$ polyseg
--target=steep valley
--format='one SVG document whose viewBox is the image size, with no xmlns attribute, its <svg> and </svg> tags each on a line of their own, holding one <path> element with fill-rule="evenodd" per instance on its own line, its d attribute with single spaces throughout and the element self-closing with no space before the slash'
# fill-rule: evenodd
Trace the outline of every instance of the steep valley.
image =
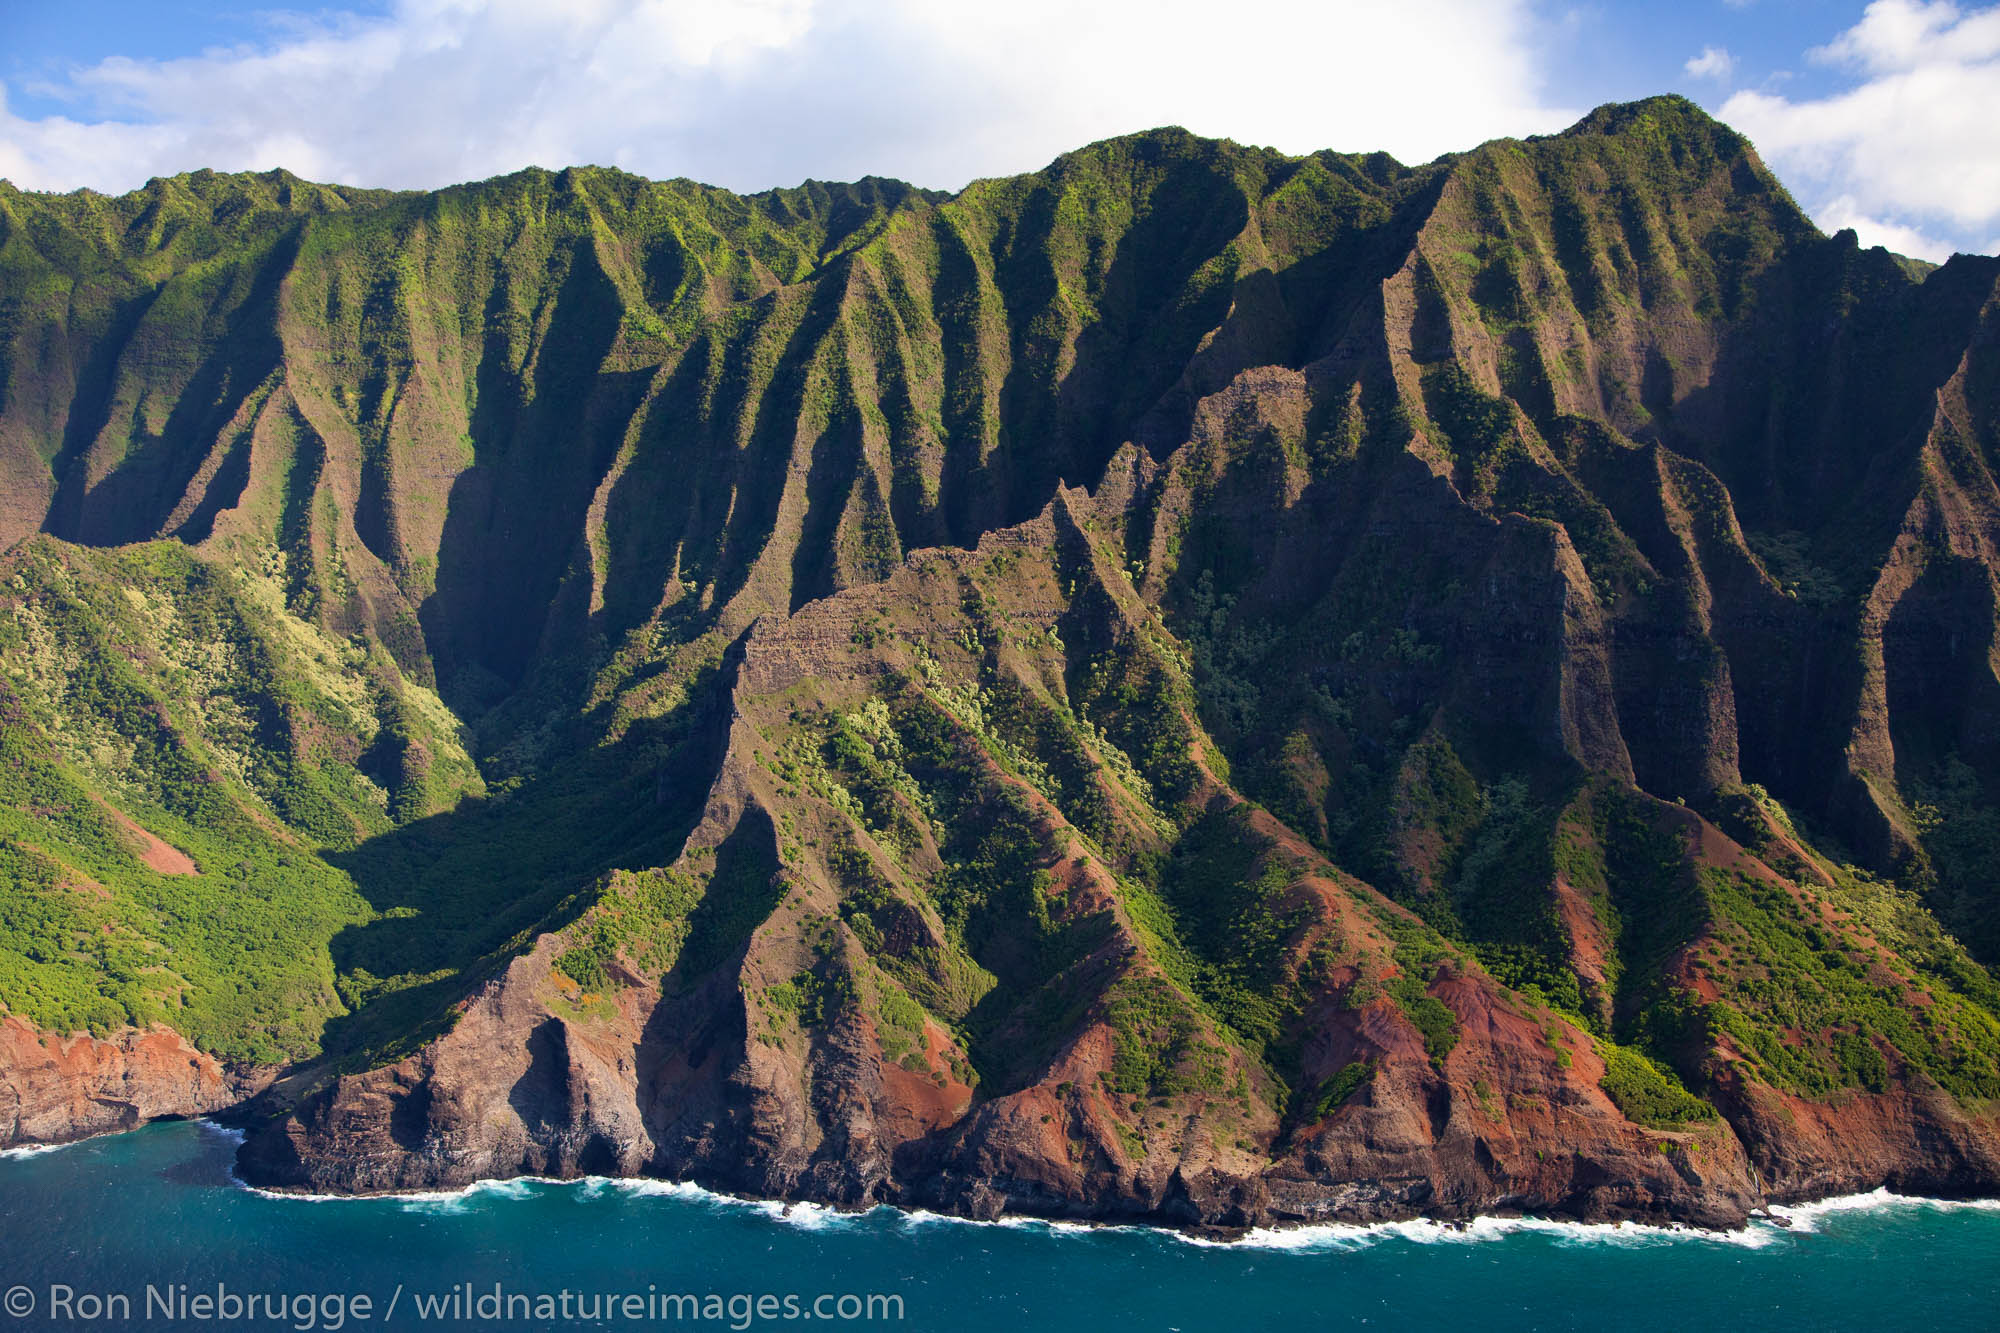
<svg viewBox="0 0 2000 1333">
<path fill-rule="evenodd" d="M 746 195 L 583 167 L 405 194 L 198 171 L 123 197 L 0 193 L 0 1147 L 221 1111 L 245 1125 L 241 1174 L 276 1190 L 398 1192 L 522 1174 L 665 1175 L 761 1196 L 1212 1226 L 1516 1212 L 1736 1226 L 1763 1205 L 1851 1191 L 2000 1194 L 2000 291 L 2000 260 L 1963 255 L 1938 268 L 1817 232 L 1743 138 L 1678 98 L 1598 109 L 1569 131 L 1406 167 L 1383 154 L 1292 157 L 1161 129 L 949 196 L 879 179 Z"/>
</svg>

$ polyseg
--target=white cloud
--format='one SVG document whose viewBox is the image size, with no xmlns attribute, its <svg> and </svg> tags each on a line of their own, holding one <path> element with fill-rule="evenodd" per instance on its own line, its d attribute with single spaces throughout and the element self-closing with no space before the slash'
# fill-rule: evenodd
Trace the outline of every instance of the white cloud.
<svg viewBox="0 0 2000 1333">
<path fill-rule="evenodd" d="M 1739 91 L 1720 108 L 1721 117 L 1749 135 L 1781 175 L 1807 198 L 1822 226 L 1870 224 L 1878 236 L 1897 234 L 1922 258 L 1943 259 L 1954 246 L 1969 248 L 2000 223 L 2000 7 L 1967 12 L 1950 3 L 1874 0 L 1859 23 L 1811 54 L 1816 61 L 1857 72 L 1858 84 L 1828 97 L 1796 102 L 1765 92 Z"/>
<path fill-rule="evenodd" d="M 1946 241 L 1912 226 L 1868 215 L 1850 194 L 1834 198 L 1814 211 L 1815 221 L 1829 233 L 1851 228 L 1856 232 L 1861 247 L 1883 246 L 1897 253 L 1938 261 L 1948 256 L 1953 247 Z"/>
<path fill-rule="evenodd" d="M 1699 55 L 1684 62 L 1684 71 L 1692 77 L 1714 79 L 1725 82 L 1732 76 L 1736 61 L 1726 49 L 1713 46 L 1705 46 Z"/>
<path fill-rule="evenodd" d="M 608 163 L 653 176 L 686 175 L 741 189 L 878 172 L 951 188 L 974 176 L 1027 170 L 1090 140 L 1164 124 L 1289 150 L 1383 148 L 1416 162 L 1499 135 L 1553 131 L 1576 113 L 1543 105 L 1529 0 L 1241 0 L 1220 11 L 1210 0 L 1111 0 L 1093 5 L 1037 0 L 991 5 L 949 0 L 462 0 L 400 0 L 385 19 L 287 17 L 265 40 L 171 61 L 109 59 L 38 93 L 61 100 L 67 114 L 33 118 L 10 113 L 0 88 L 0 174 L 27 188 L 130 189 L 149 176 L 193 168 L 258 169 L 281 165 L 310 178 L 376 185 L 432 186 L 537 164 Z"/>
<path fill-rule="evenodd" d="M 1985 62 L 2000 56 L 2000 10 L 1988 10 L 1965 15 L 1949 0 L 1921 3 L 1910 0 L 1878 0 L 1868 6 L 1861 22 L 1828 44 L 1809 52 L 1812 59 L 1826 63 L 1858 65 L 1876 72 L 1907 71 L 1942 62 Z"/>
</svg>

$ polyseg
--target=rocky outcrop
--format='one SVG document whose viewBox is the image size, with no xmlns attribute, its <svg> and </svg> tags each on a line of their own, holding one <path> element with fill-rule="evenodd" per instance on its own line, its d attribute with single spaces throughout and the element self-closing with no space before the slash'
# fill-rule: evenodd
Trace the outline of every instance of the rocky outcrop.
<svg viewBox="0 0 2000 1333">
<path fill-rule="evenodd" d="M 1773 1203 L 1794 1203 L 1888 1188 L 1899 1193 L 1938 1197 L 1990 1197 L 2000 1190 L 2000 1116 L 1981 1110 L 1969 1111 L 1931 1087 L 1878 1094 L 1856 1091 L 1828 1102 L 1753 1090 L 1729 1110 L 1751 1144 L 1758 1181 Z"/>
<path fill-rule="evenodd" d="M 200 1116 L 231 1108 L 270 1082 L 274 1071 L 230 1070 L 167 1028 L 121 1031 L 103 1039 L 84 1034 L 61 1035 L 42 1032 L 18 1016 L 0 1016 L 0 1148 L 61 1144 L 100 1134 L 129 1130 L 159 1118 Z"/>
<path fill-rule="evenodd" d="M 1997 1189 L 1994 1125 L 1970 1120 L 1950 1097 L 1913 1095 L 1738 1102 L 1670 1124 L 1643 1124 L 1609 1091 L 1608 1046 L 1535 1001 L 1511 993 L 1373 889 L 1334 869 L 1282 824 L 1214 787 L 1210 794 L 1245 863 L 1291 866 L 1280 999 L 1292 985 L 1284 1093 L 1244 1041 L 1173 998 L 1154 924 L 1143 927 L 1101 843 L 1074 840 L 1063 802 L 981 759 L 981 782 L 1017 794 L 1047 840 L 1041 862 L 1050 918 L 1083 928 L 1089 951 L 1024 994 L 1014 1017 L 991 1020 L 1009 1047 L 1046 1045 L 1025 1064 L 986 1051 L 979 1087 L 966 1084 L 956 1036 L 929 1015 L 914 1055 L 889 1049 L 893 997 L 935 994 L 906 968 L 952 949 L 922 886 L 955 875 L 944 829 L 910 853 L 871 855 L 872 872 L 821 850 L 860 831 L 802 793 L 826 788 L 767 754 L 813 763 L 789 738 L 803 723 L 802 698 L 837 710 L 918 677 L 949 679 L 973 638 L 962 590 L 996 564 L 1010 575 L 988 593 L 1010 653 L 979 697 L 990 699 L 1011 675 L 1051 677 L 1052 643 L 1078 661 L 1088 652 L 1079 607 L 1143 640 L 1151 615 L 1118 573 L 1079 548 L 1103 516 L 1090 496 L 1066 492 L 1042 519 L 994 534 L 973 551 L 922 552 L 883 585 L 847 591 L 751 634 L 734 669 L 727 747 L 704 811 L 675 870 L 695 879 L 716 856 L 789 830 L 773 889 L 780 902 L 714 970 L 675 965 L 657 982 L 633 961 L 645 948 L 628 933 L 606 968 L 608 994 L 583 997 L 557 964 L 594 930 L 590 920 L 544 937 L 469 1000 L 451 1031 L 414 1057 L 274 1101 L 243 1147 L 243 1173 L 267 1188 L 348 1192 L 439 1188 L 509 1174 L 666 1176 L 761 1196 L 924 1207 L 989 1218 L 1011 1213 L 1217 1228 L 1523 1212 L 1573 1218 L 1736 1227 L 1767 1202 L 1923 1180 L 1957 1192 Z M 1619 787 L 1595 799 L 1637 802 L 1701 864 L 1779 877 L 1695 813 Z M 1554 892 L 1594 950 L 1596 975 L 1618 961 L 1593 908 L 1587 862 Z M 1128 1064 L 1207 1044 L 1206 1051 L 1135 1083 Z M 790 1010 L 804 984 L 844 998 L 808 1020 Z M 603 899 L 607 920 L 628 921 L 636 902 L 619 890 Z M 865 919 L 850 898 L 858 873 L 877 875 Z M 880 640 L 862 631 L 893 615 L 907 632 Z M 1549 723 L 1550 745 L 1577 744 L 1581 730 Z M 1069 1013 L 1044 1032 L 1031 1027 L 1057 1000 Z M 1010 969 L 1004 944 L 977 958 Z"/>
<path fill-rule="evenodd" d="M 477 1180 L 522 1175 L 635 1174 L 646 1160 L 633 1096 L 638 1030 L 630 1021 L 638 997 L 627 995 L 616 1020 L 585 1033 L 549 1012 L 551 950 L 545 945 L 519 959 L 467 1004 L 456 1026 L 417 1056 L 362 1074 L 341 1076 L 306 1097 L 307 1110 L 274 1129 L 261 1129 L 243 1155 L 246 1171 L 258 1183 L 282 1183 L 327 1192 L 366 1193 L 460 1186 Z"/>
<path fill-rule="evenodd" d="M 518 1175 L 664 1176 L 744 1194 L 863 1207 L 884 1203 L 989 1218 L 1018 1215 L 1220 1229 L 1517 1214 L 1733 1229 L 1762 1207 L 1889 1187 L 1915 1194 L 1986 1195 L 2000 1188 L 1994 1124 L 1969 1120 L 1948 1098 L 1856 1096 L 1829 1103 L 1771 1098 L 1719 1120 L 1659 1132 L 1632 1125 L 1597 1087 L 1604 1067 L 1587 1040 L 1556 1040 L 1473 978 L 1444 978 L 1438 988 L 1466 1031 L 1441 1069 L 1386 1001 L 1329 1027 L 1323 1039 L 1379 1066 L 1348 1107 L 1267 1155 L 1213 1132 L 1214 1106 L 1175 1106 L 1170 1118 L 1130 1120 L 1091 1085 L 1113 1053 L 1108 1029 L 1090 1028 L 1028 1089 L 972 1107 L 968 1088 L 946 1094 L 885 1060 L 863 1024 L 849 1024 L 812 1051 L 809 1080 L 796 1061 L 713 1026 L 685 1027 L 690 1005 L 629 990 L 613 1018 L 582 1021 L 549 1012 L 551 937 L 475 998 L 458 1028 L 416 1058 L 326 1084 L 289 1115 L 255 1118 L 238 1167 L 253 1184 L 286 1191 L 361 1193 L 438 1189 Z"/>
<path fill-rule="evenodd" d="M 1331 1221 L 1360 1222 L 1517 1211 L 1595 1221 L 1628 1219 L 1716 1227 L 1740 1226 L 1764 1200 L 1736 1138 L 1715 1122 L 1682 1132 L 1649 1132 L 1626 1121 L 1594 1085 L 1601 1069 L 1587 1043 L 1557 1045 L 1475 979 L 1447 978 L 1438 986 L 1468 1031 L 1441 1070 L 1386 1001 L 1361 1013 L 1338 1040 L 1381 1067 L 1344 1115 L 1303 1134 L 1275 1163 L 1213 1134 L 1221 1106 L 1175 1107 L 1172 1123 L 1147 1117 L 1135 1128 L 1092 1084 L 1114 1054 L 1109 1028 L 1087 1029 L 1032 1087 L 979 1105 L 883 1060 L 867 1025 L 852 1021 L 814 1046 L 809 1081 L 786 1054 L 733 1033 L 676 1028 L 685 1007 L 644 990 L 625 991 L 615 1014 L 582 1020 L 553 1013 L 550 961 L 559 943 L 551 936 L 478 994 L 452 1033 L 399 1064 L 330 1081 L 287 1116 L 255 1118 L 239 1162 L 246 1179 L 270 1189 L 349 1193 L 420 1191 L 518 1175 L 664 1175 L 764 1197 L 805 1198 L 847 1206 L 916 1205 L 986 1218 L 1015 1214 L 1226 1228 Z"/>
<path fill-rule="evenodd" d="M 1296 159 L 1160 130 L 946 198 L 880 180 L 750 196 L 584 169 L 397 196 L 197 172 L 120 200 L 0 195 L 0 542 L 25 534 L 0 573 L 6 867 L 33 905 L 7 966 L 64 969 L 58 1024 L 192 1011 L 238 1053 L 299 1058 L 251 1115 L 243 1172 L 273 1188 L 379 1193 L 523 1174 L 667 1175 L 766 1196 L 1220 1226 L 1513 1211 L 1733 1225 L 1761 1203 L 1875 1186 L 2000 1191 L 1999 841 L 2000 261 L 1965 256 L 1934 272 L 1814 229 L 1742 139 L 1680 99 L 1655 99 L 1420 167 L 1326 152 Z M 18 1137 L 55 1136 L 223 1106 L 244 1087 L 154 1031 L 56 1046 L 9 1037 Z M 232 991 L 237 929 L 259 943 L 256 1004 Z M 92 951 L 120 986 L 77 985 Z"/>
</svg>

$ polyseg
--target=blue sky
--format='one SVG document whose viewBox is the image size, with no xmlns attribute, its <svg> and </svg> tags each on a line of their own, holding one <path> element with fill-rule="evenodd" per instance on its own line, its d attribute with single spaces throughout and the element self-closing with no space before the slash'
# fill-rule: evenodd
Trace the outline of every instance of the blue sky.
<svg viewBox="0 0 2000 1333">
<path fill-rule="evenodd" d="M 1735 88 L 1781 87 L 1795 96 L 1825 96 L 1847 83 L 1836 69 L 1808 58 L 1809 50 L 1825 45 L 1861 20 L 1866 3 L 1837 0 L 1691 0 L 1684 4 L 1608 3 L 1548 7 L 1542 11 L 1553 38 L 1547 68 L 1553 90 L 1565 100 L 1591 104 L 1628 99 L 1640 88 L 1683 92 L 1715 110 Z M 1710 48 L 1727 52 L 1734 66 L 1728 79 L 1689 74 L 1686 63 Z"/>
<path fill-rule="evenodd" d="M 1499 135 L 1554 131 L 1598 103 L 1678 90 L 1744 130 L 1820 225 L 1928 258 L 2000 248 L 2000 7 L 1932 0 L 1689 0 L 1681 4 L 1507 0 L 1014 0 L 1000 7 L 950 0 L 390 0 L 318 7 L 0 0 L 0 174 L 27 188 L 125 190 L 175 170 L 288 168 L 308 177 L 374 185 L 433 186 L 536 164 L 606 162 L 654 176 L 688 175 L 741 189 L 879 172 L 951 189 L 974 177 L 1028 170 L 1087 140 L 1164 123 L 1291 150 L 1382 148 L 1416 161 Z"/>
</svg>

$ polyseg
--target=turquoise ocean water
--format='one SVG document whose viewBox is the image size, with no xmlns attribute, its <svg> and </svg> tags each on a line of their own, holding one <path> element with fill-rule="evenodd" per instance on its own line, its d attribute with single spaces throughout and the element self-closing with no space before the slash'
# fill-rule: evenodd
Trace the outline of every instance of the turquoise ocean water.
<svg viewBox="0 0 2000 1333">
<path fill-rule="evenodd" d="M 206 1125 L 176 1124 L 0 1160 L 0 1330 L 80 1327 L 210 1329 L 423 1327 L 741 1329 L 825 1325 L 1024 1333 L 1041 1329 L 1763 1329 L 2000 1330 L 2000 1207 L 1870 1197 L 1796 1210 L 1790 1229 L 1760 1225 L 1735 1237 L 1487 1220 L 1463 1232 L 1423 1224 L 1268 1233 L 1226 1247 L 1144 1229 L 973 1223 L 881 1210 L 858 1216 L 729 1200 L 689 1187 L 637 1182 L 505 1183 L 449 1195 L 365 1200 L 280 1199 L 244 1189 L 230 1177 L 235 1137 Z"/>
</svg>

